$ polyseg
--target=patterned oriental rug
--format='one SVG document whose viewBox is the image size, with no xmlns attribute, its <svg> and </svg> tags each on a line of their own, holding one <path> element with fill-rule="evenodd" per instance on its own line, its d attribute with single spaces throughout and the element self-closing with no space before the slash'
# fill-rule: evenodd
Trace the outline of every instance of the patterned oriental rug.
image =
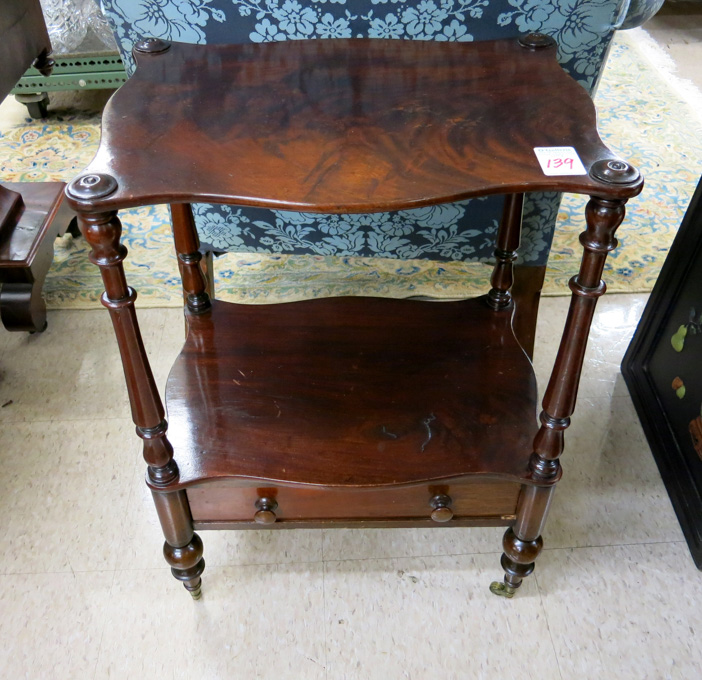
<svg viewBox="0 0 702 680">
<path fill-rule="evenodd" d="M 647 182 L 642 195 L 629 203 L 627 218 L 618 233 L 620 245 L 609 258 L 605 278 L 610 292 L 647 292 L 652 288 L 702 171 L 702 95 L 690 85 L 677 79 L 666 54 L 640 29 L 618 33 L 596 98 L 602 138 L 611 148 L 642 169 Z M 447 299 L 473 296 L 488 290 L 489 265 L 379 259 L 247 254 L 229 254 L 215 260 L 217 297 L 233 301 L 262 303 L 351 294 L 396 297 L 421 295 Z M 0 110 L 0 177 L 6 181 L 70 180 L 91 160 L 99 141 L 99 108 L 88 113 L 77 110 L 70 98 L 47 121 L 31 121 L 21 106 L 8 101 Z M 160 206 L 121 212 L 124 229 L 124 240 L 130 252 L 126 264 L 128 282 L 139 292 L 139 306 L 181 306 L 182 296 L 166 207 Z M 88 262 L 85 241 L 66 236 L 56 242 L 56 256 L 43 291 L 50 308 L 89 308 L 98 306 L 102 285 L 97 269 Z M 584 227 L 585 197 L 566 196 L 562 204 L 545 285 L 545 295 L 569 295 L 567 281 L 577 270 L 581 253 L 578 237 Z"/>
</svg>

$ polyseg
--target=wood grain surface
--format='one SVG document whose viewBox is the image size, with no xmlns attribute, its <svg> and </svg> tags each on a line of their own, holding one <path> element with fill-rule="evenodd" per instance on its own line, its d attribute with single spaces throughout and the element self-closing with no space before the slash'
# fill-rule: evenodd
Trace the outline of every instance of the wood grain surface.
<svg viewBox="0 0 702 680">
<path fill-rule="evenodd" d="M 517 481 L 526 479 L 532 439 L 536 431 L 536 386 L 531 364 L 511 332 L 511 310 L 492 311 L 483 298 L 447 303 L 369 298 L 334 298 L 275 305 L 236 305 L 214 300 L 211 311 L 200 316 L 188 314 L 189 336 L 168 380 L 166 392 L 170 439 L 181 476 L 168 488 L 177 488 L 208 480 L 236 477 L 326 487 L 395 486 L 472 475 Z"/>
<path fill-rule="evenodd" d="M 117 180 L 118 190 L 98 202 L 103 209 L 167 202 L 203 201 L 327 213 L 370 212 L 417 207 L 489 194 L 542 190 L 561 190 L 623 198 L 639 192 L 641 182 L 628 186 L 606 184 L 585 175 L 545 176 L 537 160 L 533 147 L 575 147 L 587 171 L 596 160 L 615 158 L 597 135 L 595 107 L 586 92 L 557 65 L 555 48 L 527 49 L 514 40 L 472 43 L 347 39 L 217 46 L 173 44 L 164 52 L 136 55 L 138 71 L 114 96 L 105 110 L 101 148 L 86 172 L 109 174 Z M 75 201 L 86 210 L 96 203 Z"/>
</svg>

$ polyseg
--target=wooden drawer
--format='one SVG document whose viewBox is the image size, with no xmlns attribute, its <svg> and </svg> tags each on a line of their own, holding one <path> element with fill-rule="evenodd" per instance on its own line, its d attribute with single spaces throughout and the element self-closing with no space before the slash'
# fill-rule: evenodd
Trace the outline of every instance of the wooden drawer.
<svg viewBox="0 0 702 680">
<path fill-rule="evenodd" d="M 492 519 L 503 525 L 513 520 L 520 490 L 520 484 L 509 482 L 481 482 L 428 485 L 389 489 L 353 489 L 333 490 L 293 487 L 259 487 L 240 482 L 218 482 L 187 489 L 194 524 L 232 522 L 253 522 L 257 509 L 256 502 L 263 498 L 273 499 L 278 506 L 274 508 L 276 524 L 305 521 L 410 520 L 430 520 L 433 508 L 430 504 L 432 497 L 443 494 L 449 497 L 453 518 L 448 524 L 461 519 Z"/>
</svg>

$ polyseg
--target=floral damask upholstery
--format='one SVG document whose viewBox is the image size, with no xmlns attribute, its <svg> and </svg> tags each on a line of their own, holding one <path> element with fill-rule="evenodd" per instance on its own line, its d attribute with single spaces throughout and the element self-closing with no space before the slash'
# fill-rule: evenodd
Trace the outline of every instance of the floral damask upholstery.
<svg viewBox="0 0 702 680">
<path fill-rule="evenodd" d="M 238 43 L 320 38 L 359 37 L 450 41 L 466 41 L 508 38 L 534 31 L 546 33 L 557 39 L 560 64 L 591 93 L 596 87 L 614 31 L 627 21 L 627 28 L 644 21 L 660 8 L 662 0 L 453 0 L 102 0 L 103 9 L 113 30 L 129 73 L 134 69 L 130 50 L 139 39 L 151 36 L 169 40 L 197 43 Z M 325 215 L 195 204 L 194 212 L 203 248 L 222 251 L 371 256 L 473 261 L 491 259 L 503 198 L 496 196 L 440 206 L 380 214 Z M 529 265 L 544 265 L 547 261 L 561 194 L 543 193 L 526 197 L 520 261 Z"/>
</svg>

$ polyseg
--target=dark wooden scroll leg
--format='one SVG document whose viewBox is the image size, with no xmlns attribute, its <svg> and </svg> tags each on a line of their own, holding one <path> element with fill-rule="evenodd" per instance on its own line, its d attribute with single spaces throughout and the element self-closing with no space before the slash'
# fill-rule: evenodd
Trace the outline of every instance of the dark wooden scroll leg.
<svg viewBox="0 0 702 680">
<path fill-rule="evenodd" d="M 67 229 L 66 227 L 66 232 L 70 234 L 74 238 L 79 238 L 81 235 L 80 229 L 78 225 L 77 218 L 74 217 L 69 223 Z"/>
<path fill-rule="evenodd" d="M 120 244 L 121 224 L 115 211 L 101 214 L 83 214 L 78 218 L 82 234 L 92 249 L 90 260 L 100 267 L 105 287 L 102 303 L 110 312 L 122 359 L 134 422 L 138 436 L 143 440 L 143 453 L 147 466 L 147 483 L 152 491 L 165 537 L 164 555 L 174 575 L 196 599 L 200 596 L 200 576 L 205 566 L 201 539 L 194 533 L 186 493 L 182 491 L 160 491 L 178 478 L 179 470 L 173 458 L 173 449 L 167 437 L 167 425 L 163 408 L 143 344 L 134 307 L 136 292 L 127 286 L 122 263 L 127 253 L 126 247 Z M 96 176 L 95 186 L 99 192 L 105 176 Z"/>
<path fill-rule="evenodd" d="M 21 268 L 7 272 L 7 279 L 0 287 L 0 314 L 3 324 L 8 330 L 19 331 L 28 331 L 32 333 L 41 333 L 47 328 L 47 309 L 42 295 L 42 291 L 45 279 L 54 257 L 53 240 L 46 239 L 40 244 L 40 249 L 35 257 L 31 267 Z"/>
<path fill-rule="evenodd" d="M 597 300 L 607 289 L 601 278 L 607 254 L 618 245 L 614 235 L 624 217 L 626 201 L 591 197 L 586 208 L 587 230 L 579 237 L 584 249 L 579 273 L 568 282 L 573 294 L 559 350 L 542 405 L 543 409 L 540 415 L 541 426 L 534 440 L 534 449 L 530 461 L 530 471 L 535 484 L 523 486 L 518 506 L 516 523 L 504 534 L 501 563 L 505 573 L 504 581 L 491 583 L 490 590 L 496 594 L 511 598 L 524 578 L 533 572 L 535 560 L 542 548 L 541 534 L 556 484 L 561 474 L 559 458 L 564 448 L 564 432 L 570 424 L 570 417 L 574 411 L 582 366 L 590 328 Z"/>
</svg>

